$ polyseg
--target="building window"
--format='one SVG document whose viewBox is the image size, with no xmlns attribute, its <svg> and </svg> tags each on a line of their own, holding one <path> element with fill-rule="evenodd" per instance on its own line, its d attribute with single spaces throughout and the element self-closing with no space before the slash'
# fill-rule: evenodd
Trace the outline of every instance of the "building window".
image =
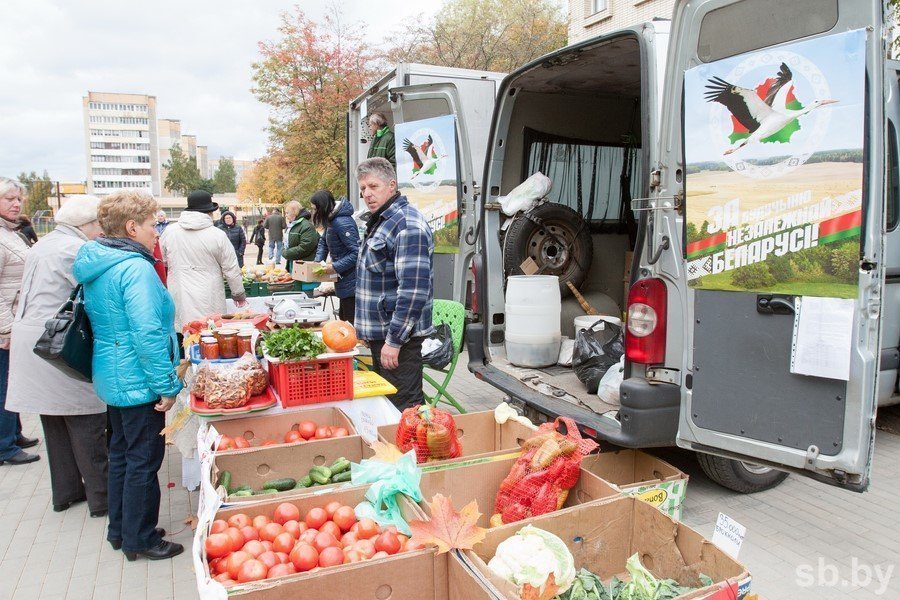
<svg viewBox="0 0 900 600">
<path fill-rule="evenodd" d="M 608 10 L 608 0 L 591 0 L 591 7 L 592 9 L 591 14 L 594 14 Z"/>
</svg>

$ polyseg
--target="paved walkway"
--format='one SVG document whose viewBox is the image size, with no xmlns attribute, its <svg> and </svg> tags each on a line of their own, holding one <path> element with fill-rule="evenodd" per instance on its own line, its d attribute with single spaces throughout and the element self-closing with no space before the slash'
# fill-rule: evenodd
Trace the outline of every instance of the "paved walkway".
<svg viewBox="0 0 900 600">
<path fill-rule="evenodd" d="M 691 474 L 683 521 L 710 538 L 717 515 L 722 511 L 749 529 L 740 556 L 754 577 L 754 590 L 768 600 L 900 598 L 900 533 L 897 494 L 900 484 L 900 436 L 878 432 L 872 489 L 864 495 L 845 492 L 794 475 L 776 489 L 747 497 L 725 490 L 707 479 L 689 453 L 670 449 L 660 454 Z M 84 503 L 59 514 L 52 511 L 46 455 L 42 444 L 36 448 L 43 460 L 23 467 L 0 466 L 0 599 L 117 599 L 184 600 L 197 598 L 189 553 L 170 561 L 128 561 L 105 542 L 105 519 L 90 519 Z M 181 488 L 181 456 L 171 447 L 159 476 L 164 495 L 159 524 L 172 534 L 168 538 L 189 546 L 192 541 L 192 531 L 183 522 L 196 507 L 196 495 Z M 497 391 L 468 374 L 463 356 L 451 390 L 465 406 L 478 410 L 491 408 L 503 398 Z M 893 576 L 883 591 L 877 579 L 867 585 L 851 585 L 851 567 L 855 564 L 861 574 L 863 567 L 893 568 Z M 44 437 L 36 416 L 22 416 L 26 435 Z M 822 583 L 830 582 L 832 565 L 838 574 L 832 586 L 800 587 L 823 571 Z"/>
</svg>

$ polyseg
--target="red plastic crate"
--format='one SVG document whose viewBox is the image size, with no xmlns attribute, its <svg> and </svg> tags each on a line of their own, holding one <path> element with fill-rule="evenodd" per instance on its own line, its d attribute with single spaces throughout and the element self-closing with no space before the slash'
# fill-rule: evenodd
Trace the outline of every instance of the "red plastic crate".
<svg viewBox="0 0 900 600">
<path fill-rule="evenodd" d="M 269 372 L 271 384 L 280 398 L 283 407 L 297 406 L 332 401 L 352 400 L 354 395 L 353 380 L 353 357 L 320 359 L 310 361 L 278 363 L 269 362 Z"/>
</svg>

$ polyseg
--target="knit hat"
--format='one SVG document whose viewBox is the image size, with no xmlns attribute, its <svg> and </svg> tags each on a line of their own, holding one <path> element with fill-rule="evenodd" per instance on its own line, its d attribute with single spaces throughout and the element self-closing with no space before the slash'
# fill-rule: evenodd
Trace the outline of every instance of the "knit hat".
<svg viewBox="0 0 900 600">
<path fill-rule="evenodd" d="M 78 195 L 76 196 L 70 196 L 65 203 L 55 214 L 54 219 L 56 223 L 77 227 L 91 222 L 97 220 L 98 205 L 100 201 L 98 197 L 87 195 Z"/>
</svg>

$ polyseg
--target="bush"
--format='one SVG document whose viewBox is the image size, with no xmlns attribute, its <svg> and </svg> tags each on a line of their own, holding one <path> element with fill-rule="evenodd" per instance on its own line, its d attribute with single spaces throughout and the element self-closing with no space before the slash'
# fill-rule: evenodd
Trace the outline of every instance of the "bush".
<svg viewBox="0 0 900 600">
<path fill-rule="evenodd" d="M 794 271 L 790 257 L 786 255 L 780 257 L 776 256 L 772 256 L 767 259 L 766 264 L 776 283 L 783 283 L 792 279 L 794 275 Z"/>
<path fill-rule="evenodd" d="M 850 283 L 854 283 L 858 281 L 859 261 L 859 249 L 858 242 L 855 238 L 854 241 L 845 243 L 831 250 L 831 258 L 830 262 L 833 275 L 844 282 Z"/>
<path fill-rule="evenodd" d="M 761 262 L 739 268 L 734 271 L 732 275 L 732 281 L 733 285 L 747 289 L 757 289 L 770 287 L 776 283 L 775 279 L 772 275 L 766 263 Z"/>
</svg>

